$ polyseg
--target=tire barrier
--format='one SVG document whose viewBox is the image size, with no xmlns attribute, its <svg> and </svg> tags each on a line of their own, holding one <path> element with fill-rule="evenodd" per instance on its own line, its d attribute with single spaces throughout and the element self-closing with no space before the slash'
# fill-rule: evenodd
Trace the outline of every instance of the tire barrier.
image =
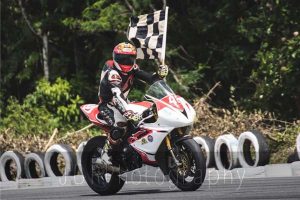
<svg viewBox="0 0 300 200">
<path fill-rule="evenodd" d="M 48 176 L 67 176 L 76 175 L 77 167 L 82 174 L 81 158 L 83 149 L 87 142 L 85 141 L 80 143 L 76 151 L 76 155 L 70 146 L 63 144 L 56 144 L 51 146 L 46 152 L 46 154 L 38 153 L 31 153 L 26 155 L 25 158 L 19 152 L 15 151 L 0 152 L 0 181 L 11 181 L 15 179 L 26 178 L 39 178 Z M 205 151 L 207 168 L 214 167 L 220 170 L 225 169 L 230 170 L 240 165 L 244 168 L 260 166 L 269 164 L 270 154 L 267 142 L 263 134 L 257 131 L 246 131 L 239 136 L 238 140 L 231 134 L 221 135 L 215 140 L 207 136 L 198 136 L 193 138 L 201 147 Z M 296 140 L 296 147 L 293 153 L 288 156 L 287 163 L 291 163 L 300 160 L 300 133 Z M 64 171 L 62 173 L 59 168 L 57 159 L 59 154 L 61 154 L 65 163 Z M 254 148 L 251 153 L 251 146 Z M 16 171 L 13 174 L 12 170 Z M 14 166 L 11 164 L 15 163 Z"/>
<path fill-rule="evenodd" d="M 297 148 L 295 148 L 293 152 L 294 153 L 292 153 L 288 156 L 287 163 L 292 163 L 296 161 L 299 161 L 300 160 L 298 156 Z"/>
<path fill-rule="evenodd" d="M 270 154 L 268 145 L 266 140 L 262 133 L 261 133 L 257 131 L 246 131 L 241 134 L 238 139 L 238 155 L 239 163 L 240 163 L 242 167 L 247 168 L 252 167 L 263 166 L 269 163 L 270 158 Z M 255 153 L 255 158 L 250 154 L 254 154 L 253 149 L 251 153 L 251 146 L 254 147 Z"/>
<path fill-rule="evenodd" d="M 4 152 L 0 151 L 0 159 L 1 157 L 3 153 Z M 0 174 L 0 183 L 2 181 L 1 176 Z M 1 166 L 0 165 L 0 167 L 1 167 Z"/>
<path fill-rule="evenodd" d="M 2 181 L 13 181 L 14 179 L 16 180 L 22 178 L 24 178 L 24 158 L 19 152 L 15 151 L 8 151 L 4 153 L 3 153 L 0 159 L 0 176 Z M 13 169 L 15 172 L 14 174 L 12 171 Z M 14 166 L 13 164 L 14 162 Z"/>
<path fill-rule="evenodd" d="M 25 174 L 27 178 L 40 178 L 48 176 L 46 174 L 46 172 L 44 162 L 44 154 L 40 153 L 30 153 L 26 155 L 25 154 L 25 159 L 24 164 Z"/>
<path fill-rule="evenodd" d="M 87 142 L 85 141 L 83 142 L 81 142 L 78 147 L 76 151 L 77 165 L 80 172 L 82 175 L 82 169 L 81 160 L 82 152 L 84 148 L 84 146 L 85 146 Z"/>
<path fill-rule="evenodd" d="M 214 149 L 215 161 L 217 169 L 221 170 L 226 169 L 226 170 L 230 170 L 238 166 L 239 166 L 237 151 L 238 151 L 238 140 L 231 134 L 226 134 L 218 137 L 216 140 Z"/>
<path fill-rule="evenodd" d="M 76 169 L 76 157 L 74 152 L 70 146 L 63 144 L 55 144 L 51 146 L 51 147 L 47 149 L 45 156 L 44 161 L 46 172 L 47 173 L 49 177 L 60 176 L 68 176 L 75 175 Z M 58 162 L 58 158 L 57 160 L 59 153 L 63 156 L 65 164 L 64 170 L 63 174 L 59 169 Z"/>
<path fill-rule="evenodd" d="M 215 140 L 207 136 L 198 136 L 193 138 L 200 146 L 201 144 L 201 148 L 204 149 L 206 157 L 206 167 L 209 168 L 215 167 L 215 163 L 214 150 Z"/>
<path fill-rule="evenodd" d="M 298 158 L 300 161 L 300 133 L 299 133 L 297 138 L 296 141 L 296 147 L 298 154 Z"/>
</svg>

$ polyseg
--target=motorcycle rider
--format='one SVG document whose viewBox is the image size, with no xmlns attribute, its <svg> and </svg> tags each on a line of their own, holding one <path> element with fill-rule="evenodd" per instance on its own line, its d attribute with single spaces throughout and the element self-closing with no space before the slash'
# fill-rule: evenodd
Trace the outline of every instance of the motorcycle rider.
<svg viewBox="0 0 300 200">
<path fill-rule="evenodd" d="M 108 60 L 105 64 L 102 70 L 100 81 L 98 96 L 99 96 L 99 114 L 98 118 L 103 119 L 108 125 L 110 129 L 108 137 L 109 140 L 112 145 L 121 143 L 120 142 L 125 133 L 125 128 L 117 126 L 115 122 L 115 112 L 110 108 L 114 107 L 128 120 L 136 124 L 140 121 L 142 117 L 141 114 L 133 112 L 134 111 L 128 109 L 128 105 L 129 101 L 127 98 L 129 92 L 133 85 L 133 79 L 137 78 L 138 79 L 150 84 L 154 83 L 155 81 L 160 80 L 167 76 L 168 72 L 168 67 L 164 65 L 159 66 L 158 71 L 152 74 L 148 72 L 141 70 L 136 63 L 136 59 L 137 53 L 136 49 L 133 45 L 129 43 L 123 42 L 114 47 L 113 52 L 113 60 Z"/>
</svg>

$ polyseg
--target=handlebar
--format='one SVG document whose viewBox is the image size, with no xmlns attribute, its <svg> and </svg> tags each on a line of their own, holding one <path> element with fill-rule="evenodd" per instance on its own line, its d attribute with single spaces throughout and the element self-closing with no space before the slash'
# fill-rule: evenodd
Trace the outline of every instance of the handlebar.
<svg viewBox="0 0 300 200">
<path fill-rule="evenodd" d="M 153 107 L 152 105 L 151 107 L 147 109 L 144 111 L 143 110 L 142 117 L 143 119 L 140 121 L 139 122 L 137 125 L 137 127 L 141 125 L 144 121 L 154 116 Z"/>
<path fill-rule="evenodd" d="M 141 120 L 137 125 L 138 128 L 145 120 L 146 120 L 154 116 L 152 113 L 151 115 L 149 115 Z"/>
<path fill-rule="evenodd" d="M 131 121 L 128 121 L 136 128 L 140 126 L 140 125 L 144 123 L 144 121 L 153 117 L 156 115 L 156 106 L 154 103 L 153 105 L 148 108 L 149 109 L 144 110 L 142 114 L 141 115 L 142 119 L 136 124 Z"/>
</svg>

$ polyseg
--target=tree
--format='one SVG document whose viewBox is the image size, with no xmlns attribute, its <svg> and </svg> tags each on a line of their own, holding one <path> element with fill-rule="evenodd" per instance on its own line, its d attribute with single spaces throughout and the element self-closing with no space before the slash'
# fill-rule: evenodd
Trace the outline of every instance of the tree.
<svg viewBox="0 0 300 200">
<path fill-rule="evenodd" d="M 48 37 L 49 33 L 48 30 L 44 29 L 39 28 L 41 27 L 34 28 L 30 21 L 28 16 L 23 5 L 23 0 L 18 0 L 18 4 L 19 4 L 22 15 L 28 27 L 32 32 L 35 35 L 42 41 L 42 52 L 43 62 L 44 76 L 46 80 L 49 80 L 49 51 L 48 42 L 49 44 Z M 43 13 L 45 16 L 49 14 Z M 43 12 L 45 12 L 44 10 Z"/>
<path fill-rule="evenodd" d="M 211 103 L 221 107 L 233 108 L 237 106 L 250 110 L 255 109 L 263 109 L 274 112 L 279 116 L 288 119 L 294 119 L 298 117 L 300 112 L 295 108 L 299 107 L 299 74 L 297 70 L 299 65 L 299 26 L 300 18 L 299 1 L 295 0 L 288 1 L 274 0 L 248 1 L 205 1 L 189 0 L 183 1 L 143 0 L 139 1 L 133 0 L 118 1 L 112 0 L 86 0 L 82 1 L 70 0 L 4 0 L 1 25 L 1 54 L 2 66 L 1 71 L 2 85 L 0 98 L 6 103 L 9 96 L 16 96 L 20 101 L 34 89 L 35 82 L 42 77 L 49 77 L 50 83 L 58 77 L 63 77 L 70 81 L 73 89 L 87 101 L 97 101 L 96 93 L 101 67 L 107 59 L 111 58 L 111 50 L 117 43 L 127 40 L 126 32 L 130 16 L 148 13 L 161 9 L 166 5 L 170 6 L 169 13 L 166 60 L 171 68 L 168 80 L 172 87 L 179 90 L 182 95 L 192 98 L 207 93 L 214 84 L 220 81 L 222 86 L 215 90 L 216 95 L 212 99 Z M 138 64 L 147 71 L 154 71 L 158 63 L 139 60 Z M 143 93 L 143 85 L 135 85 L 140 90 L 133 95 L 137 96 Z M 188 92 L 181 91 L 183 84 Z"/>
</svg>

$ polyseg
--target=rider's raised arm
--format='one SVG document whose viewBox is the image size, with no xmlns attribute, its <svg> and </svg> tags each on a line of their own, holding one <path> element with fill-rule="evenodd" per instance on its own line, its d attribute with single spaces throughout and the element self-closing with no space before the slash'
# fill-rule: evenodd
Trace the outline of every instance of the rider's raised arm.
<svg viewBox="0 0 300 200">
<path fill-rule="evenodd" d="M 136 73 L 136 77 L 141 80 L 149 84 L 150 85 L 159 80 L 161 80 L 165 78 L 167 76 L 168 72 L 168 66 L 166 65 L 160 65 L 157 72 L 152 74 L 148 72 L 141 70 L 138 68 Z"/>
<path fill-rule="evenodd" d="M 150 85 L 159 80 L 161 80 L 159 76 L 158 77 L 157 73 L 150 73 L 143 70 L 138 70 L 135 75 L 137 79 L 138 79 L 145 82 Z"/>
</svg>

